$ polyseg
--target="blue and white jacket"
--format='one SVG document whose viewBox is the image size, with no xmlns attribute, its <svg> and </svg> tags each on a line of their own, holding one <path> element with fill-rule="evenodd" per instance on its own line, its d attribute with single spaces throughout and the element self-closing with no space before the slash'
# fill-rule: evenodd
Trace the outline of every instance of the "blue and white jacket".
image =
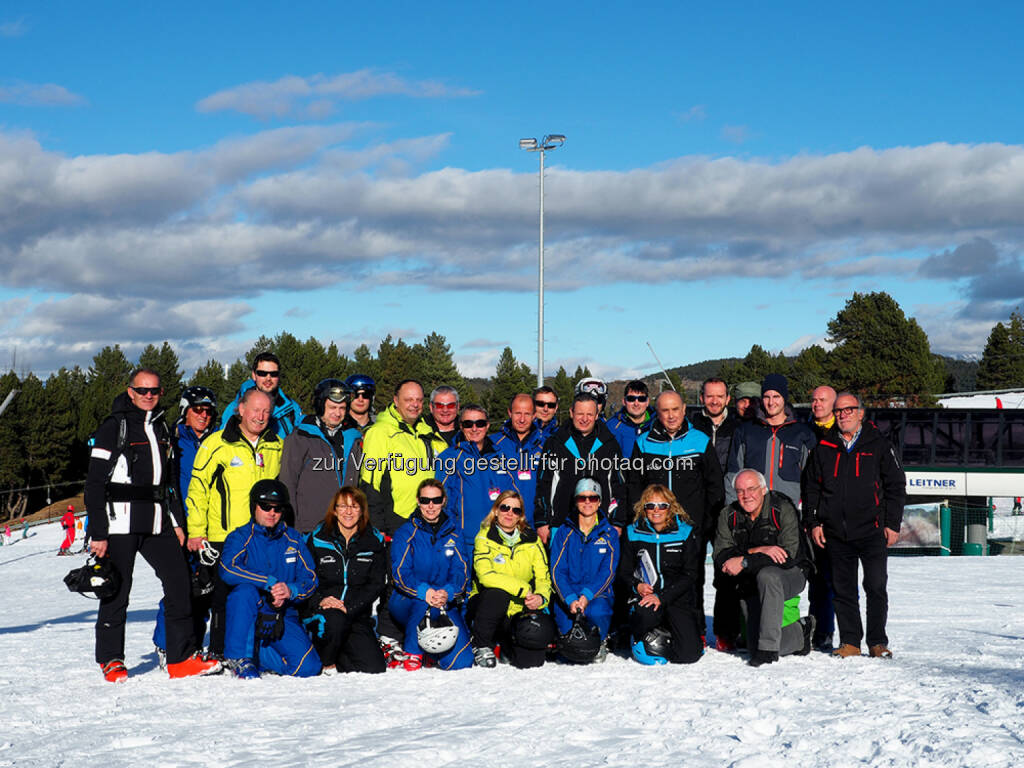
<svg viewBox="0 0 1024 768">
<path fill-rule="evenodd" d="M 447 498 L 445 511 L 462 534 L 463 551 L 467 556 L 473 551 L 474 541 L 482 523 L 500 493 L 507 490 L 517 490 L 511 474 L 503 469 L 491 468 L 491 460 L 500 465 L 503 458 L 495 449 L 489 437 L 485 438 L 482 452 L 472 441 L 462 441 L 440 453 L 437 477 L 443 484 Z M 476 463 L 481 460 L 487 464 L 483 469 Z M 454 470 L 449 474 L 449 467 Z"/>
<path fill-rule="evenodd" d="M 493 444 L 496 452 L 505 457 L 509 472 L 512 476 L 514 484 L 523 499 L 527 521 L 532 527 L 534 523 L 533 515 L 535 502 L 537 482 L 540 472 L 540 465 L 545 439 L 543 431 L 534 423 L 523 441 L 519 439 L 510 422 L 506 421 L 497 435 L 493 436 Z"/>
<path fill-rule="evenodd" d="M 654 409 L 648 406 L 643 423 L 637 426 L 622 407 L 606 424 L 618 442 L 623 456 L 628 458 L 632 455 L 634 444 L 639 435 L 649 430 L 654 422 Z"/>
<path fill-rule="evenodd" d="M 449 594 L 449 603 L 466 594 L 469 583 L 470 568 L 460 546 L 460 532 L 449 516 L 442 512 L 436 529 L 424 520 L 418 509 L 404 525 L 399 528 L 392 540 L 391 551 L 393 584 L 396 591 L 414 599 L 425 600 L 427 589 L 443 589 Z"/>
<path fill-rule="evenodd" d="M 619 559 L 619 534 L 602 512 L 593 528 L 585 535 L 579 528 L 578 513 L 572 513 L 562 526 L 558 527 L 552 536 L 550 554 L 552 583 L 557 595 L 566 608 L 583 595 L 589 602 L 600 597 L 611 599 L 613 595 L 613 584 Z"/>
<path fill-rule="evenodd" d="M 663 532 L 655 531 L 645 517 L 626 527 L 621 545 L 621 556 L 618 569 L 618 577 L 635 591 L 640 582 L 649 583 L 663 602 L 673 603 L 681 599 L 685 605 L 696 608 L 696 583 L 699 573 L 703 568 L 704 553 L 700 547 L 699 536 L 694 535 L 694 527 L 679 518 L 673 517 Z M 640 563 L 645 560 L 653 566 L 653 573 L 647 573 Z"/>
<path fill-rule="evenodd" d="M 220 559 L 220 574 L 224 582 L 232 586 L 248 584 L 267 591 L 278 582 L 286 583 L 292 595 L 286 603 L 288 613 L 295 613 L 296 606 L 306 600 L 314 591 L 317 585 L 317 576 L 306 548 L 298 533 L 281 522 L 271 528 L 258 525 L 254 520 L 228 533 Z"/>
</svg>

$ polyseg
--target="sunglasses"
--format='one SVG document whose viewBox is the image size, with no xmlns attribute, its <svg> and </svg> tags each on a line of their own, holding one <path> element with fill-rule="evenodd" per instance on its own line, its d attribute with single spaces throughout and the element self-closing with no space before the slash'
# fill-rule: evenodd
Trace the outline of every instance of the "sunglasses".
<svg viewBox="0 0 1024 768">
<path fill-rule="evenodd" d="M 625 395 L 624 400 L 631 403 L 636 402 L 647 402 L 650 398 L 646 395 Z"/>
<path fill-rule="evenodd" d="M 588 503 L 598 503 L 600 500 L 600 496 L 592 494 L 582 494 L 576 496 L 576 500 Z"/>
<path fill-rule="evenodd" d="M 430 405 L 435 408 L 439 410 L 451 410 L 457 408 L 457 403 L 453 402 L 451 403 L 439 403 L 435 402 Z"/>
<path fill-rule="evenodd" d="M 162 387 L 141 387 L 131 386 L 130 388 L 138 394 L 142 396 L 159 396 L 162 392 Z"/>
<path fill-rule="evenodd" d="M 261 377 L 280 378 L 280 371 L 271 371 L 258 369 L 254 372 L 256 376 Z"/>
<path fill-rule="evenodd" d="M 534 400 L 534 404 L 536 408 L 544 408 L 553 409 L 557 407 L 557 401 L 546 401 Z"/>
<path fill-rule="evenodd" d="M 498 506 L 499 510 L 503 512 L 514 512 L 517 514 L 522 514 L 522 507 L 512 506 L 508 504 L 503 503 Z"/>
<path fill-rule="evenodd" d="M 373 398 L 368 392 L 362 391 L 358 391 L 352 396 L 354 400 L 355 399 L 366 399 L 368 400 Z"/>
<path fill-rule="evenodd" d="M 482 428 L 488 426 L 489 422 L 485 419 L 469 420 L 468 419 L 461 422 L 461 426 L 466 429 L 471 428 Z"/>
<path fill-rule="evenodd" d="M 644 504 L 644 509 L 649 511 L 652 510 L 669 510 L 670 504 L 663 502 L 648 502 Z"/>
<path fill-rule="evenodd" d="M 214 409 L 209 406 L 195 406 L 191 408 L 195 413 L 208 416 L 214 414 Z"/>
<path fill-rule="evenodd" d="M 271 503 L 266 503 L 261 501 L 257 501 L 257 506 L 267 512 L 271 512 L 275 513 L 280 514 L 282 510 L 280 505 Z"/>
<path fill-rule="evenodd" d="M 856 406 L 847 406 L 849 407 L 835 408 L 833 411 L 834 414 L 838 416 L 848 416 L 860 409 Z"/>
<path fill-rule="evenodd" d="M 426 506 L 429 505 L 439 505 L 443 503 L 443 496 L 429 497 L 419 496 L 418 499 L 419 504 Z"/>
</svg>

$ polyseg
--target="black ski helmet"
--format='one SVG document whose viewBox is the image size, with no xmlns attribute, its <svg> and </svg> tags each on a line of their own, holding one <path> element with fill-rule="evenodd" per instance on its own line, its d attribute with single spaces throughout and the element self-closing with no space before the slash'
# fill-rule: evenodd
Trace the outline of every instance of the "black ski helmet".
<svg viewBox="0 0 1024 768">
<path fill-rule="evenodd" d="M 94 555 L 90 555 L 85 565 L 69 572 L 64 578 L 64 583 L 70 591 L 80 593 L 87 596 L 94 595 L 98 600 L 113 597 L 118 593 L 121 583 L 121 576 L 109 558 L 99 558 Z"/>
<path fill-rule="evenodd" d="M 282 507 L 282 515 L 290 509 L 290 500 L 286 486 L 277 479 L 264 479 L 256 482 L 250 490 L 250 515 L 254 514 L 258 502 L 262 502 L 276 504 Z"/>
<path fill-rule="evenodd" d="M 360 391 L 366 391 L 372 401 L 375 396 L 376 392 L 376 385 L 374 379 L 367 375 L 358 373 L 350 376 L 344 382 L 353 394 Z"/>
<path fill-rule="evenodd" d="M 320 381 L 316 386 L 313 397 L 313 407 L 315 415 L 322 418 L 324 414 L 327 400 L 338 403 L 347 403 L 351 400 L 352 391 L 345 383 L 336 378 L 327 378 Z"/>
<path fill-rule="evenodd" d="M 594 660 L 600 651 L 601 641 L 600 631 L 596 625 L 580 611 L 574 615 L 573 623 L 568 632 L 561 636 L 558 641 L 559 651 L 567 660 L 578 663 L 588 663 Z"/>
<path fill-rule="evenodd" d="M 649 655 L 658 657 L 667 658 L 671 644 L 671 635 L 669 631 L 662 627 L 656 627 L 645 634 L 642 640 L 644 648 Z"/>
<path fill-rule="evenodd" d="M 555 639 L 556 631 L 551 618 L 546 614 L 530 611 L 524 611 L 517 616 L 513 629 L 513 644 L 528 650 L 545 650 Z"/>
<path fill-rule="evenodd" d="M 210 388 L 198 385 L 186 387 L 182 392 L 179 403 L 179 421 L 183 421 L 188 409 L 196 406 L 205 405 L 212 407 L 214 412 L 211 422 L 211 429 L 217 425 L 219 418 L 215 393 Z"/>
</svg>

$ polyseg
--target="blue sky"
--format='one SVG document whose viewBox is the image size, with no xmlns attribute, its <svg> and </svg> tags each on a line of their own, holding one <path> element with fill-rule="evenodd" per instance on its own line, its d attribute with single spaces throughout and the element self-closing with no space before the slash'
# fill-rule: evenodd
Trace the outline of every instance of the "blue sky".
<svg viewBox="0 0 1024 768">
<path fill-rule="evenodd" d="M 536 358 L 537 156 L 517 150 L 518 138 L 564 132 L 569 141 L 546 159 L 546 373 L 584 363 L 609 378 L 650 372 L 649 340 L 668 366 L 745 353 L 752 344 L 792 352 L 824 338 L 827 322 L 855 291 L 886 290 L 927 330 L 935 352 L 978 355 L 994 322 L 1006 319 L 1024 295 L 1019 253 L 1024 232 L 1024 112 L 1019 105 L 1024 69 L 1015 39 L 1023 13 L 1013 4 L 992 3 L 978 10 L 951 3 L 860 4 L 848 10 L 808 4 L 720 4 L 696 11 L 677 3 L 488 4 L 440 3 L 173 4 L 156 11 L 146 3 L 3 3 L 0 12 L 0 361 L 45 374 L 63 364 L 87 363 L 99 347 L 117 341 L 134 354 L 148 341 L 171 340 L 190 369 L 212 356 L 229 363 L 258 337 L 284 331 L 336 341 L 345 353 L 390 333 L 415 342 L 433 330 L 446 335 L 465 374 L 488 375 L 505 344 L 532 367 Z"/>
</svg>

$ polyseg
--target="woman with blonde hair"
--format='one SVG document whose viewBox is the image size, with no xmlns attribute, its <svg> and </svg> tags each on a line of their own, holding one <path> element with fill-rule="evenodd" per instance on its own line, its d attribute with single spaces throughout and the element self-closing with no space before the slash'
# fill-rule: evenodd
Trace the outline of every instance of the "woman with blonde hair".
<svg viewBox="0 0 1024 768">
<path fill-rule="evenodd" d="M 475 580 L 467 612 L 471 622 L 475 665 L 492 668 L 496 664 L 495 647 L 501 644 L 503 657 L 520 668 L 542 666 L 546 650 L 555 637 L 555 623 L 546 612 L 551 596 L 551 584 L 546 551 L 536 532 L 527 524 L 522 496 L 517 491 L 503 491 L 495 500 L 475 539 L 473 564 Z"/>
<path fill-rule="evenodd" d="M 704 654 L 701 634 L 703 619 L 697 611 L 696 589 L 703 562 L 699 531 L 695 531 L 693 521 L 679 503 L 672 491 L 663 485 L 653 484 L 647 487 L 634 507 L 635 521 L 624 530 L 618 572 L 622 583 L 631 587 L 635 595 L 630 621 L 632 651 L 634 658 L 644 664 L 694 663 Z"/>
<path fill-rule="evenodd" d="M 388 563 L 388 557 L 381 535 L 370 525 L 367 498 L 361 489 L 346 485 L 333 494 L 324 519 L 308 536 L 306 542 L 314 560 L 318 584 L 314 593 L 307 602 L 303 622 L 321 658 L 324 675 L 338 671 L 380 673 L 386 670 L 385 659 L 375 634 L 371 611 L 373 603 L 384 593 Z"/>
</svg>

